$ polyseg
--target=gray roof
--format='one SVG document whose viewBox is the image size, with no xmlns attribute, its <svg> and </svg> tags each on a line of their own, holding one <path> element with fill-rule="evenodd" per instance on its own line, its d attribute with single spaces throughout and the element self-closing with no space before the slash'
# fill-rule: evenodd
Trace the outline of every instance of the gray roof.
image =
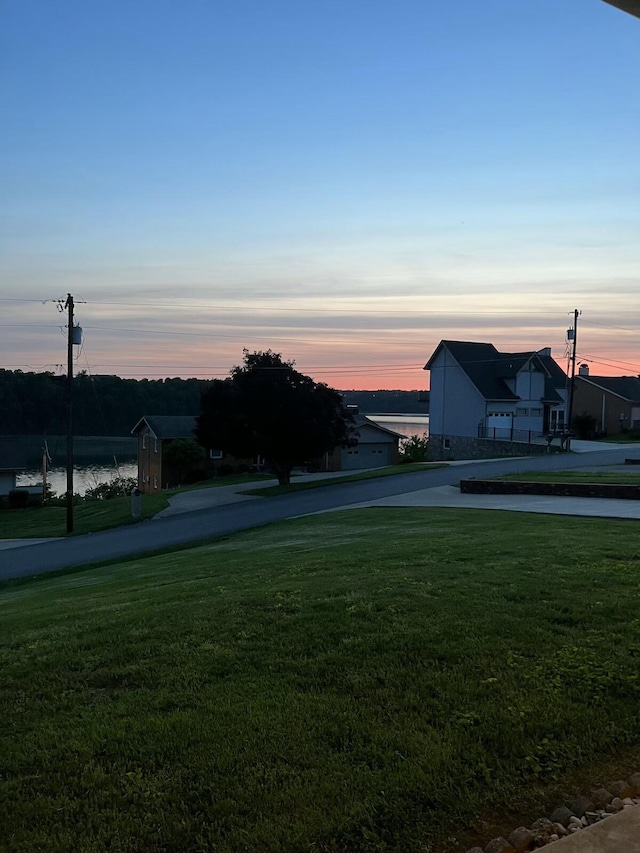
<svg viewBox="0 0 640 853">
<path fill-rule="evenodd" d="M 19 439 L 12 437 L 0 437 L 0 471 L 12 471 L 23 470 L 27 468 L 25 455 L 23 450 L 20 446 Z"/>
<path fill-rule="evenodd" d="M 136 434 L 142 429 L 144 425 L 148 426 L 154 435 L 160 439 L 172 439 L 195 438 L 194 430 L 196 426 L 196 416 L 150 416 L 148 415 L 141 418 L 132 430 L 132 434 Z"/>
<path fill-rule="evenodd" d="M 407 438 L 404 435 L 388 428 L 371 420 L 366 415 L 356 416 L 355 424 L 354 427 L 356 431 L 360 428 L 366 426 L 387 434 L 391 437 L 396 438 Z"/>
<path fill-rule="evenodd" d="M 575 378 L 591 383 L 630 402 L 640 403 L 640 379 L 636 376 L 622 376 L 620 377 L 610 376 L 580 375 Z"/>
<path fill-rule="evenodd" d="M 490 343 L 466 342 L 442 340 L 425 366 L 429 370 L 443 345 L 451 354 L 484 398 L 493 401 L 517 401 L 521 398 L 508 387 L 506 380 L 515 378 L 516 374 L 533 358 L 537 361 L 541 369 L 546 375 L 544 401 L 555 404 L 561 403 L 562 399 L 556 389 L 565 388 L 566 378 L 565 373 L 550 355 L 546 355 L 533 351 L 529 352 L 501 353 Z"/>
</svg>

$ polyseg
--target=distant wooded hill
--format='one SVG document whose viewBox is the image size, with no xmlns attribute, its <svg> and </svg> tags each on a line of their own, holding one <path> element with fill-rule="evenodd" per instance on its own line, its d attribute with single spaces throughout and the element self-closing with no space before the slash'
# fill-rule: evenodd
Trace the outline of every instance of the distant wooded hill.
<svg viewBox="0 0 640 853">
<path fill-rule="evenodd" d="M 360 391 L 350 390 L 342 392 L 347 405 L 358 405 L 360 413 L 396 413 L 429 414 L 429 391 L 408 391 L 394 390 Z"/>
<path fill-rule="evenodd" d="M 80 435 L 126 436 L 143 414 L 166 415 L 193 415 L 199 413 L 201 392 L 209 385 L 208 380 L 182 379 L 137 380 L 104 375 L 91 376 L 81 372 L 74 380 L 74 402 L 73 411 L 74 433 Z M 64 434 L 66 430 L 66 380 L 48 372 L 36 373 L 4 370 L 0 369 L 0 434 L 6 435 L 51 434 Z M 419 401 L 419 391 L 345 391 L 346 404 L 358 405 L 360 412 L 394 412 L 427 413 L 429 404 Z"/>
</svg>

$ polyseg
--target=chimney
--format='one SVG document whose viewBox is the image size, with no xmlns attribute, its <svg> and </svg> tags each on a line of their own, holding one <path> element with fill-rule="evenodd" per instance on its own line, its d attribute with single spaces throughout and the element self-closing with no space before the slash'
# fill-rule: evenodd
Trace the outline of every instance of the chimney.
<svg viewBox="0 0 640 853">
<path fill-rule="evenodd" d="M 584 363 L 579 365 L 579 376 L 589 376 L 589 368 L 588 364 Z"/>
</svg>

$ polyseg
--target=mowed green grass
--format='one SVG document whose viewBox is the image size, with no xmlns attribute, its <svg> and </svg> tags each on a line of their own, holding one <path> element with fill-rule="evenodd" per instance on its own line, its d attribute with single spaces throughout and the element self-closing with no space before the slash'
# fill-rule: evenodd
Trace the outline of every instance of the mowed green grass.
<svg viewBox="0 0 640 853">
<path fill-rule="evenodd" d="M 0 509 L 0 539 L 62 537 L 66 535 L 66 505 L 49 505 L 24 509 Z M 129 495 L 110 499 L 85 501 L 74 505 L 74 535 L 91 533 L 134 522 L 131 515 L 131 500 Z M 168 498 L 174 491 L 142 496 L 142 518 L 150 518 L 168 506 Z"/>
<path fill-rule="evenodd" d="M 243 494 L 271 497 L 292 492 L 321 488 L 340 484 L 373 479 L 378 479 L 396 475 L 422 472 L 446 467 L 445 463 L 404 463 L 340 476 L 302 482 L 296 482 L 294 478 L 289 485 L 275 485 L 245 490 Z"/>
<path fill-rule="evenodd" d="M 1 718 L 0 849 L 23 851 L 290 851 L 443 851 L 474 818 L 540 802 L 569 772 L 640 746 L 640 525 L 622 521 L 428 508 L 351 511 L 281 523 L 193 549 L 4 588 L 0 593 Z"/>
<path fill-rule="evenodd" d="M 4 509 L 0 510 L 0 539 L 54 537 L 66 535 L 66 506 L 59 504 L 15 510 Z M 135 523 L 131 515 L 131 496 L 122 496 L 104 500 L 92 500 L 82 501 L 74 505 L 74 535 L 92 533 L 126 524 Z M 141 495 L 142 519 L 151 518 L 169 505 L 169 498 L 181 492 L 235 485 L 269 479 L 268 475 L 260 474 L 246 474 L 219 478 L 176 489 Z"/>
</svg>

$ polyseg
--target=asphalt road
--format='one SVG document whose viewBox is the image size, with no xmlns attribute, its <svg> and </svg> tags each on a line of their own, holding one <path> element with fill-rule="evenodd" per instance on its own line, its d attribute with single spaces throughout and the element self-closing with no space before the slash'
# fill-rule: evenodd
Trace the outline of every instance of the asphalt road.
<svg viewBox="0 0 640 853">
<path fill-rule="evenodd" d="M 571 469 L 623 463 L 626 457 L 640 455 L 640 450 L 597 451 L 589 454 L 556 454 L 548 456 L 473 462 L 435 470 L 318 488 L 286 495 L 227 505 L 144 522 L 111 530 L 0 551 L 0 580 L 33 575 L 60 569 L 103 562 L 169 547 L 176 547 L 289 518 L 439 486 L 456 484 L 461 478 L 495 476 L 513 472 Z"/>
</svg>

